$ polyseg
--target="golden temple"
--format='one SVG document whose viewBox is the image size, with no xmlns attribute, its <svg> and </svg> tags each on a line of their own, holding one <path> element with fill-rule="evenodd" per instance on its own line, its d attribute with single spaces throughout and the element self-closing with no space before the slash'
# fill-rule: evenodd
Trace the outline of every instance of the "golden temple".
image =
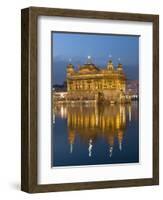
<svg viewBox="0 0 163 200">
<path fill-rule="evenodd" d="M 93 64 L 90 56 L 88 56 L 88 60 L 87 63 L 81 66 L 78 66 L 78 70 L 75 70 L 74 66 L 70 63 L 68 64 L 67 69 L 67 92 L 66 99 L 68 102 L 75 101 L 91 101 L 106 103 L 124 103 L 129 101 L 130 99 L 126 98 L 125 92 L 126 90 L 126 76 L 123 70 L 123 66 L 120 62 L 116 68 L 115 68 L 111 59 L 110 59 L 105 68 L 102 68 L 98 67 L 94 64 Z"/>
</svg>

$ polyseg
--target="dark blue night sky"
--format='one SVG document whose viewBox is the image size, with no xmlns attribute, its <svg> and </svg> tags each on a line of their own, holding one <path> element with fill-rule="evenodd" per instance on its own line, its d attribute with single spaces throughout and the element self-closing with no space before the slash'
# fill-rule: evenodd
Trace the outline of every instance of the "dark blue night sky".
<svg viewBox="0 0 163 200">
<path fill-rule="evenodd" d="M 105 67 L 107 63 L 111 56 L 115 67 L 116 67 L 119 61 L 118 59 L 120 58 L 120 62 L 123 64 L 124 70 L 127 76 L 127 79 L 132 80 L 138 80 L 139 68 L 139 36 L 112 35 L 94 34 L 65 33 L 57 32 L 52 32 L 52 41 L 53 71 L 52 84 L 61 84 L 65 81 L 66 75 L 66 67 L 69 62 L 69 59 L 72 59 L 71 63 L 75 66 L 76 70 L 79 63 L 81 65 L 87 62 L 87 56 L 91 56 L 93 63 L 101 68 Z"/>
</svg>

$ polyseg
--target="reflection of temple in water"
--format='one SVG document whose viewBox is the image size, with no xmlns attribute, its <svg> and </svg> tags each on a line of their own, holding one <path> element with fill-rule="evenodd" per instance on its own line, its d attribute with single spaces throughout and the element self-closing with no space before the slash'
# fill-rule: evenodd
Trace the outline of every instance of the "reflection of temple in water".
<svg viewBox="0 0 163 200">
<path fill-rule="evenodd" d="M 131 105 L 113 105 L 109 106 L 103 105 L 85 105 L 81 104 L 79 105 L 58 105 L 54 108 L 54 112 L 56 116 L 67 119 L 68 135 L 68 141 L 70 145 L 70 153 L 73 153 L 73 147 L 75 142 L 75 138 L 78 137 L 85 143 L 88 144 L 88 153 L 89 157 L 91 157 L 94 145 L 94 144 L 98 138 L 103 138 L 108 144 L 108 153 L 111 158 L 113 151 L 115 142 L 118 141 L 119 150 L 122 151 L 122 145 L 124 133 L 126 126 L 128 120 L 129 123 L 132 119 L 137 117 L 131 115 L 132 111 Z"/>
</svg>

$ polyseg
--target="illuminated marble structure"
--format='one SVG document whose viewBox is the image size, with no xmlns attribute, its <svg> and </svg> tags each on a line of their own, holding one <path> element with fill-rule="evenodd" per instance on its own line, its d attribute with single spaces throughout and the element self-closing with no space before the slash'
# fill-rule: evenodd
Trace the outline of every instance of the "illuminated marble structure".
<svg viewBox="0 0 163 200">
<path fill-rule="evenodd" d="M 67 101 L 87 101 L 91 100 L 97 102 L 119 103 L 124 103 L 128 101 L 128 98 L 127 100 L 125 95 L 126 87 L 126 77 L 121 63 L 118 64 L 117 68 L 114 67 L 112 60 L 110 60 L 105 68 L 100 68 L 93 64 L 90 56 L 88 56 L 88 60 L 86 64 L 79 66 L 78 70 L 75 70 L 74 66 L 70 63 L 67 67 Z"/>
</svg>

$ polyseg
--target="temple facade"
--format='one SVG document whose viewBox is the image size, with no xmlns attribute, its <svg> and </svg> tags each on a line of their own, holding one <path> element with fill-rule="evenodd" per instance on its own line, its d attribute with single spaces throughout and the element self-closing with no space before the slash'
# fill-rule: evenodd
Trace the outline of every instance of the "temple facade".
<svg viewBox="0 0 163 200">
<path fill-rule="evenodd" d="M 81 66 L 78 66 L 78 70 L 75 70 L 74 66 L 70 63 L 67 67 L 67 101 L 94 101 L 104 103 L 102 102 L 115 103 L 124 103 L 127 101 L 125 93 L 126 89 L 126 77 L 121 63 L 120 62 L 116 68 L 115 68 L 111 59 L 109 61 L 105 68 L 100 68 L 93 64 L 89 56 L 88 59 L 87 63 Z"/>
</svg>

